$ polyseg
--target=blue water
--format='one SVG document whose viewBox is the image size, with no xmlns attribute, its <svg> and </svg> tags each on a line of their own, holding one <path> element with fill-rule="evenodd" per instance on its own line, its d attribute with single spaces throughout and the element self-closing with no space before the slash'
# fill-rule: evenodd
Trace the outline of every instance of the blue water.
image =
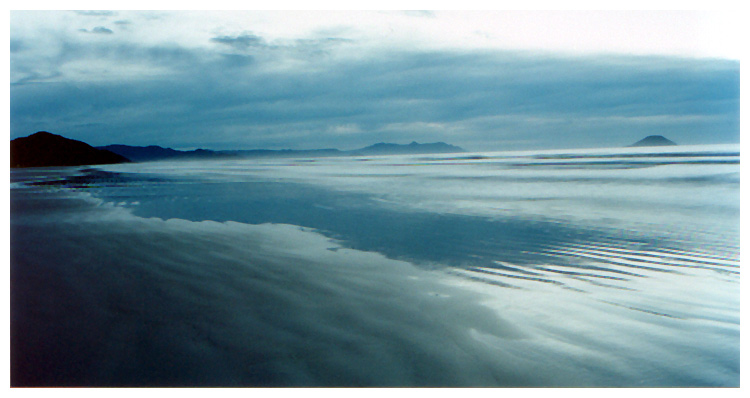
<svg viewBox="0 0 750 398">
<path fill-rule="evenodd" d="M 11 179 L 12 384 L 19 385 L 153 386 L 739 386 L 739 149 L 735 146 L 709 146 L 400 156 L 161 162 L 70 168 L 12 170 Z"/>
</svg>

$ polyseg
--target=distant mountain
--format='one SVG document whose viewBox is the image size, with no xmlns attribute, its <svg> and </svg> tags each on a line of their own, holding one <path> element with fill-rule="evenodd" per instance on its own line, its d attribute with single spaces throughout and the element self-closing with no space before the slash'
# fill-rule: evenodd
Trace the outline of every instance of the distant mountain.
<svg viewBox="0 0 750 398">
<path fill-rule="evenodd" d="M 651 135 L 629 146 L 630 147 L 641 147 L 662 146 L 673 146 L 678 144 L 660 135 Z"/>
<path fill-rule="evenodd" d="M 206 159 L 217 158 L 253 158 L 316 157 L 406 154 L 441 153 L 465 152 L 461 148 L 441 142 L 422 144 L 414 142 L 406 145 L 387 143 L 380 143 L 352 151 L 342 151 L 335 149 L 291 150 L 292 149 L 278 150 L 259 149 L 251 150 L 228 150 L 216 151 L 201 149 L 190 151 L 183 151 L 157 146 L 143 146 L 111 145 L 98 147 L 115 153 L 137 162 L 147 161 L 170 160 Z"/>
<path fill-rule="evenodd" d="M 11 168 L 34 167 L 65 166 L 92 165 L 130 162 L 130 160 L 122 156 L 109 151 L 95 148 L 83 142 L 67 138 L 47 132 L 41 131 L 29 136 L 15 139 L 10 141 L 10 150 Z"/>
<path fill-rule="evenodd" d="M 121 155 L 138 162 L 149 161 L 172 160 L 191 160 L 206 159 L 229 158 L 264 158 L 268 157 L 325 156 L 340 156 L 342 152 L 336 149 L 296 150 L 269 150 L 265 149 L 247 150 L 225 150 L 217 151 L 202 149 L 198 149 L 190 151 L 184 151 L 152 145 L 153 146 L 131 146 L 118 144 L 98 147 L 100 149 L 105 149 Z"/>
<path fill-rule="evenodd" d="M 191 151 L 181 151 L 170 148 L 164 148 L 156 145 L 146 146 L 137 146 L 119 145 L 115 145 L 101 146 L 96 148 L 107 150 L 125 157 L 133 161 L 137 162 L 158 160 L 179 159 L 218 157 L 222 155 L 218 152 L 203 149 L 199 149 Z"/>
<path fill-rule="evenodd" d="M 410 144 L 404 145 L 389 143 L 378 143 L 358 150 L 350 151 L 350 154 L 357 155 L 379 155 L 402 154 L 446 153 L 465 152 L 462 148 L 441 142 L 420 144 L 416 142 L 411 142 Z"/>
</svg>

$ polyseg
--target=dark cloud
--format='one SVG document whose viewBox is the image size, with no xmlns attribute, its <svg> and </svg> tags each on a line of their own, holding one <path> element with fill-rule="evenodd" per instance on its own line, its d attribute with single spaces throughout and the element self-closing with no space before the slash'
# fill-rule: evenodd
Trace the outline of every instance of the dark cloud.
<svg viewBox="0 0 750 398">
<path fill-rule="evenodd" d="M 114 33 L 112 30 L 102 26 L 98 26 L 92 29 L 92 33 L 103 34 L 110 34 Z"/>
<path fill-rule="evenodd" d="M 209 39 L 213 42 L 223 44 L 239 50 L 245 50 L 251 47 L 261 47 L 266 45 L 266 44 L 263 38 L 250 33 L 246 33 L 241 35 L 235 36 L 220 36 Z"/>
<path fill-rule="evenodd" d="M 145 47 L 122 43 L 101 43 L 85 44 L 74 42 L 65 42 L 56 56 L 51 59 L 51 63 L 60 68 L 71 62 L 99 61 L 111 63 L 114 70 L 117 66 L 139 65 L 170 70 L 186 73 L 196 65 L 200 65 L 202 54 L 177 46 L 157 46 Z"/>
<path fill-rule="evenodd" d="M 223 61 L 222 66 L 227 68 L 246 67 L 251 65 L 254 61 L 254 57 L 245 55 L 235 54 L 222 54 Z"/>
<path fill-rule="evenodd" d="M 115 33 L 112 30 L 102 26 L 98 26 L 90 30 L 85 29 L 81 29 L 79 30 L 80 32 L 96 34 L 111 34 Z"/>
<path fill-rule="evenodd" d="M 10 52 L 12 53 L 16 53 L 24 50 L 26 47 L 22 40 L 15 39 L 16 40 L 12 39 L 10 41 Z"/>
<path fill-rule="evenodd" d="M 558 57 L 506 52 L 382 52 L 365 57 L 338 60 L 332 56 L 308 56 L 340 41 L 323 39 L 270 47 L 261 37 L 249 34 L 215 37 L 212 41 L 239 50 L 256 47 L 252 56 L 181 48 L 176 46 L 146 47 L 97 43 L 70 43 L 46 66 L 50 69 L 42 74 L 38 65 L 11 54 L 11 69 L 16 73 L 25 72 L 27 77 L 11 85 L 11 136 L 24 136 L 39 130 L 50 130 L 98 145 L 117 143 L 181 147 L 236 148 L 308 148 L 323 147 L 356 148 L 376 142 L 445 141 L 471 149 L 520 149 L 528 147 L 624 146 L 648 134 L 661 134 L 681 143 L 739 142 L 739 67 L 738 62 L 651 57 Z M 89 60 L 107 61 L 114 66 L 137 65 L 160 71 L 160 75 L 69 82 L 59 77 L 48 83 L 42 77 L 64 72 L 66 63 Z"/>
<path fill-rule="evenodd" d="M 300 39 L 284 42 L 280 42 L 272 44 L 268 43 L 263 37 L 255 35 L 251 33 L 244 33 L 236 36 L 218 36 L 210 39 L 211 42 L 218 43 L 229 47 L 239 52 L 246 52 L 251 49 L 258 51 L 264 51 L 269 53 L 276 53 L 272 57 L 292 57 L 309 59 L 311 57 L 320 57 L 329 55 L 331 50 L 336 47 L 341 45 L 353 43 L 353 40 L 335 37 L 326 37 L 310 39 Z"/>
</svg>

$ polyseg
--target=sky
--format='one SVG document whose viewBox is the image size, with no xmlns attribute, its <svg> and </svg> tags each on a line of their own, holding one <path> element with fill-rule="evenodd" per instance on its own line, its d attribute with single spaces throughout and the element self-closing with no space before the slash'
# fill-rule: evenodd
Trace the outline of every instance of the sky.
<svg viewBox="0 0 750 398">
<path fill-rule="evenodd" d="M 323 148 L 354 149 L 380 142 L 446 142 L 472 151 L 613 147 L 628 145 L 648 135 L 659 134 L 681 144 L 739 143 L 740 131 L 740 20 L 738 14 L 722 11 L 336 11 L 10 11 L 10 139 L 44 130 L 95 145 L 157 145 L 179 149 L 304 149 Z"/>
</svg>

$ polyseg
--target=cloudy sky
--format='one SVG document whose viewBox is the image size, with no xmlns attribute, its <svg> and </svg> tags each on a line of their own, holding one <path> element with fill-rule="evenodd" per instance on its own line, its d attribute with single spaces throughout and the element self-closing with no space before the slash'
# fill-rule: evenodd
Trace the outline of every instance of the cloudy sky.
<svg viewBox="0 0 750 398">
<path fill-rule="evenodd" d="M 292 11 L 269 12 L 147 11 L 12 11 L 10 15 L 10 117 L 11 139 L 44 130 L 94 144 L 158 145 L 180 149 L 327 148 L 352 149 L 380 142 L 447 142 L 472 150 L 597 147 L 626 145 L 651 134 L 661 134 L 681 144 L 739 143 L 739 52 L 737 15 L 722 12 L 578 11 L 433 11 L 388 12 Z"/>
</svg>

